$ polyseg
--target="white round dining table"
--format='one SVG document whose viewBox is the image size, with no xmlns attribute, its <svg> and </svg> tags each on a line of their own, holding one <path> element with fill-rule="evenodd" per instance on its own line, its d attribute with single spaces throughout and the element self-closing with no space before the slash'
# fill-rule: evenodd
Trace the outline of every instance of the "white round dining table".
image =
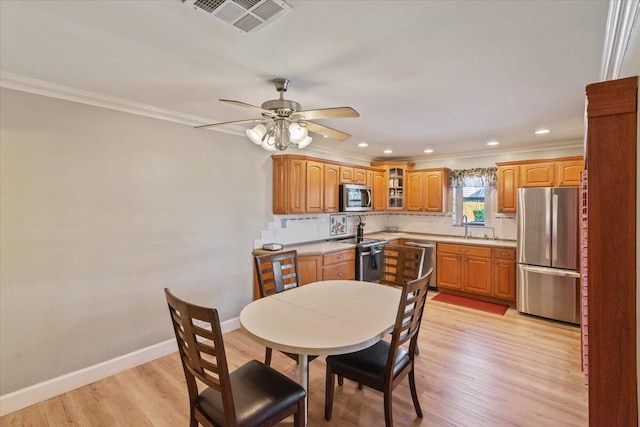
<svg viewBox="0 0 640 427">
<path fill-rule="evenodd" d="M 340 354 L 358 351 L 374 344 L 393 330 L 400 299 L 401 291 L 397 288 L 370 282 L 351 280 L 331 280 L 315 282 L 250 302 L 240 313 L 240 324 L 243 331 L 259 343 L 277 350 L 299 355 L 298 374 L 298 382 L 308 391 L 308 356 Z"/>
</svg>

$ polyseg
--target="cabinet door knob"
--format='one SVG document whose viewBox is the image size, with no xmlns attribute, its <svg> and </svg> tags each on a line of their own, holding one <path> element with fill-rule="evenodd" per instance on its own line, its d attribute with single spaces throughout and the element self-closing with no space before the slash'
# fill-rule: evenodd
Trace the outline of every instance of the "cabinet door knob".
<svg viewBox="0 0 640 427">
<path fill-rule="evenodd" d="M 342 272 L 338 272 L 337 275 L 339 276 L 343 276 L 343 272 L 341 271 Z"/>
</svg>

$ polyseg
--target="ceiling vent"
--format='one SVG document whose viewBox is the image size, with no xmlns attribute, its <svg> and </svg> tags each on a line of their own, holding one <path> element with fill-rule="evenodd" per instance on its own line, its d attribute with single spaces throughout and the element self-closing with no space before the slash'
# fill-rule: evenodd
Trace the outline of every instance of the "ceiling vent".
<svg viewBox="0 0 640 427">
<path fill-rule="evenodd" d="M 181 0 L 192 5 L 196 8 L 213 15 L 238 29 L 244 33 L 254 32 L 273 22 L 278 18 L 293 10 L 287 3 L 281 0 Z"/>
</svg>

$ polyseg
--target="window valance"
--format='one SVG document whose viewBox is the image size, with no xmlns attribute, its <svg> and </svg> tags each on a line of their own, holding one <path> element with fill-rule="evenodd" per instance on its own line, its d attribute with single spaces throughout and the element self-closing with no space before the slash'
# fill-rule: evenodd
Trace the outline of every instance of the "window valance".
<svg viewBox="0 0 640 427">
<path fill-rule="evenodd" d="M 491 167 L 487 168 L 475 168 L 469 169 L 451 170 L 449 176 L 449 183 L 450 187 L 495 187 L 497 183 L 497 167 Z"/>
</svg>

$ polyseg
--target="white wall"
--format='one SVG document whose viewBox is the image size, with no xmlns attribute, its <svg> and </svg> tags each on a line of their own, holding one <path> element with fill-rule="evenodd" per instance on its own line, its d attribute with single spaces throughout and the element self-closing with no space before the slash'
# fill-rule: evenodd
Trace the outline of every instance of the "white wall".
<svg viewBox="0 0 640 427">
<path fill-rule="evenodd" d="M 0 236 L 0 394 L 5 394 L 173 338 L 163 288 L 168 287 L 182 298 L 218 308 L 223 321 L 236 316 L 252 295 L 251 245 L 271 216 L 271 160 L 268 153 L 238 137 L 94 107 L 3 89 L 0 93 Z"/>
</svg>

